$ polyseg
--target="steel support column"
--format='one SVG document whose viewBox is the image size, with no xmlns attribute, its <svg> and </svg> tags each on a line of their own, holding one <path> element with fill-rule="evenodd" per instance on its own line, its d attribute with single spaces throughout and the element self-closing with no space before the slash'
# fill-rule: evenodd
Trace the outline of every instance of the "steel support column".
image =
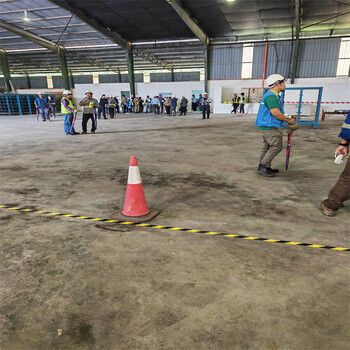
<svg viewBox="0 0 350 350">
<path fill-rule="evenodd" d="M 299 53 L 299 42 L 300 26 L 301 22 L 300 13 L 300 0 L 295 0 L 295 12 L 296 24 L 295 43 L 293 55 L 293 61 L 291 79 L 291 84 L 294 84 L 295 79 L 297 70 L 298 59 Z"/>
<path fill-rule="evenodd" d="M 126 54 L 128 69 L 128 74 L 130 89 L 130 93 L 134 98 L 135 96 L 135 86 L 134 71 L 134 67 L 133 54 L 132 49 L 130 50 L 128 50 Z"/>
<path fill-rule="evenodd" d="M 204 88 L 207 93 L 209 93 L 209 87 L 208 83 L 210 76 L 210 49 L 211 47 L 209 45 L 205 48 L 204 53 L 205 66 L 204 79 Z"/>
<path fill-rule="evenodd" d="M 6 51 L 1 49 L 0 50 L 0 63 L 1 69 L 3 73 L 5 82 L 5 87 L 6 85 L 7 92 L 12 92 L 11 83 L 10 85 L 11 76 L 8 62 L 7 55 Z"/>
<path fill-rule="evenodd" d="M 175 81 L 174 74 L 174 68 L 172 68 L 171 71 L 171 80 L 170 78 L 171 82 L 173 82 Z"/>
<path fill-rule="evenodd" d="M 66 90 L 70 90 L 71 86 L 69 78 L 69 75 L 67 61 L 65 50 L 59 50 L 59 59 L 62 77 L 63 77 L 64 87 Z"/>
</svg>

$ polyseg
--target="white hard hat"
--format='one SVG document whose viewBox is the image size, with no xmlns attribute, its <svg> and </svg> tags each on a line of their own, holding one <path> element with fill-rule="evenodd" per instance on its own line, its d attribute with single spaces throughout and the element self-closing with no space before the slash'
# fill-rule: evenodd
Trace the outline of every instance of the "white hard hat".
<svg viewBox="0 0 350 350">
<path fill-rule="evenodd" d="M 88 93 L 93 94 L 91 90 L 88 90 L 84 93 L 87 94 Z"/>
<path fill-rule="evenodd" d="M 267 81 L 267 85 L 271 87 L 275 85 L 278 82 L 282 82 L 286 81 L 286 77 L 285 79 L 282 75 L 278 74 L 273 74 L 269 76 L 266 81 Z"/>
<path fill-rule="evenodd" d="M 207 92 L 202 93 L 205 94 L 207 94 Z"/>
<path fill-rule="evenodd" d="M 64 90 L 63 93 L 63 95 L 68 95 L 73 93 L 69 90 Z"/>
<path fill-rule="evenodd" d="M 43 95 L 43 93 L 42 92 L 38 92 L 37 95 Z"/>
</svg>

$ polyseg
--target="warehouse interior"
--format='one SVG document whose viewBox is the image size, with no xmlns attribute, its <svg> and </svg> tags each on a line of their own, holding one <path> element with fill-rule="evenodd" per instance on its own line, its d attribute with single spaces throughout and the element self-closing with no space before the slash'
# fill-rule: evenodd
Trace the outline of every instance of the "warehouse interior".
<svg viewBox="0 0 350 350">
<path fill-rule="evenodd" d="M 9 350 L 86 349 L 122 350 L 126 349 L 341 350 L 349 348 L 349 227 L 350 209 L 349 200 L 334 218 L 323 215 L 320 205 L 346 166 L 334 163 L 334 154 L 339 142 L 339 134 L 350 107 L 350 0 L 344 0 L 50 0 L 0 0 L 0 159 L 1 287 L 0 348 Z M 262 141 L 255 122 L 262 97 L 268 89 L 265 79 L 276 72 L 287 79 L 283 100 L 285 112 L 298 117 L 299 128 L 291 137 L 289 164 L 286 170 L 287 132 L 283 137 L 283 149 L 272 164 L 281 171 L 273 179 L 260 176 L 256 173 Z M 121 97 L 171 96 L 189 101 L 186 115 L 180 115 L 178 104 L 174 116 L 153 113 L 116 113 L 115 118 L 96 119 L 96 133 L 81 134 L 83 109 L 79 105 L 87 90 L 99 101 L 102 95 Z M 147 205 L 155 216 L 145 223 L 141 218 L 120 216 L 128 190 L 134 185 L 129 166 L 134 155 L 137 159 Z M 78 110 L 75 122 L 76 137 L 65 134 L 61 102 L 65 90 L 71 90 L 73 104 Z M 39 92 L 56 100 L 55 118 L 43 123 L 34 103 Z M 210 119 L 203 120 L 200 106 L 191 110 L 191 99 L 206 93 L 210 99 Z M 245 113 L 232 113 L 232 94 L 246 95 Z"/>
</svg>

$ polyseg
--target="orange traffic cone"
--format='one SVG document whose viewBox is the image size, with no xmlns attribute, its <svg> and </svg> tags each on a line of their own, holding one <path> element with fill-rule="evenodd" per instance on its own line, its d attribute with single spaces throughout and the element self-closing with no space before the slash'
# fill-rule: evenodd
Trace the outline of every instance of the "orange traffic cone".
<svg viewBox="0 0 350 350">
<path fill-rule="evenodd" d="M 129 170 L 127 187 L 123 211 L 117 211 L 113 216 L 113 218 L 130 220 L 131 219 L 141 222 L 149 221 L 159 214 L 159 211 L 155 210 L 150 211 L 147 204 L 145 197 L 144 192 L 137 160 L 135 156 L 131 156 L 129 163 Z"/>
</svg>

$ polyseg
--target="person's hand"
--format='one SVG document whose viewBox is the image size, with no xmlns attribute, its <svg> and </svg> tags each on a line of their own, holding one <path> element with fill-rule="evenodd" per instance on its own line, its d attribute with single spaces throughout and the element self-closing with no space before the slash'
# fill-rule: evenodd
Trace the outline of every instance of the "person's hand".
<svg viewBox="0 0 350 350">
<path fill-rule="evenodd" d="M 74 109 L 74 112 L 77 113 L 79 111 L 76 109 Z"/>
<path fill-rule="evenodd" d="M 340 145 L 335 151 L 336 155 L 343 154 L 344 156 L 344 157 L 348 155 L 349 153 L 349 146 L 344 146 L 346 145 L 342 146 Z"/>
<path fill-rule="evenodd" d="M 292 118 L 288 120 L 288 124 L 294 125 L 296 120 L 296 118 L 295 120 L 292 116 Z"/>
</svg>

